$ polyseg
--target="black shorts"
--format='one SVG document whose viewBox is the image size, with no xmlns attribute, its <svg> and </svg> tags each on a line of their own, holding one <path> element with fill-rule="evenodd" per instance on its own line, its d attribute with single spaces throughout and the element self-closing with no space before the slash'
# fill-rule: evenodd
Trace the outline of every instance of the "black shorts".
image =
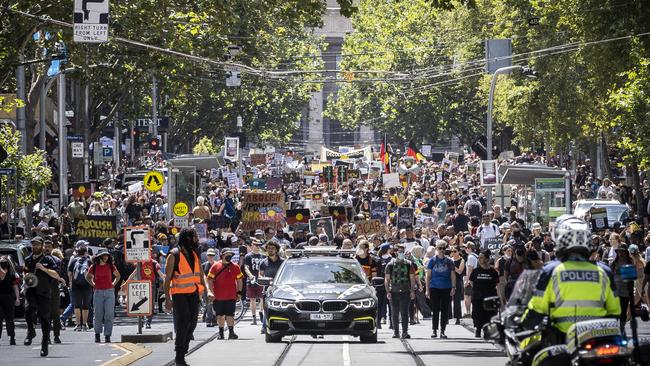
<svg viewBox="0 0 650 366">
<path fill-rule="evenodd" d="M 74 299 L 73 305 L 75 309 L 89 310 L 93 295 L 93 290 L 91 286 L 75 286 L 73 283 L 72 290 L 72 294 L 71 294 Z"/>
<path fill-rule="evenodd" d="M 213 308 L 216 316 L 234 316 L 236 309 L 236 300 L 214 300 L 213 304 Z"/>
</svg>

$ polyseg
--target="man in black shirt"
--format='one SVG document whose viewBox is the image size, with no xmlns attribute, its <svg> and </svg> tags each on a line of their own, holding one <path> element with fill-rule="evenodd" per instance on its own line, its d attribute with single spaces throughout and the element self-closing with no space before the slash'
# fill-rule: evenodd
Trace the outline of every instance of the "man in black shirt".
<svg viewBox="0 0 650 366">
<path fill-rule="evenodd" d="M 456 209 L 457 212 L 452 221 L 452 225 L 454 226 L 454 231 L 457 233 L 465 232 L 469 231 L 468 225 L 471 219 L 465 214 L 463 205 L 458 205 Z"/>
<path fill-rule="evenodd" d="M 24 271 L 26 275 L 35 276 L 37 279 L 37 285 L 27 288 L 26 293 L 27 306 L 26 307 L 26 321 L 28 328 L 28 333 L 26 338 L 24 344 L 28 346 L 32 344 L 32 339 L 36 337 L 36 333 L 34 327 L 35 314 L 38 310 L 39 319 L 42 331 L 41 351 L 40 354 L 42 358 L 48 356 L 48 347 L 50 327 L 50 308 L 51 294 L 50 281 L 54 280 L 59 282 L 60 278 L 56 270 L 56 264 L 51 256 L 46 255 L 43 251 L 43 239 L 40 237 L 36 237 L 31 240 L 32 248 L 32 254 L 25 259 Z"/>
<path fill-rule="evenodd" d="M 43 246 L 44 255 L 50 256 L 55 263 L 57 272 L 61 278 L 61 281 L 50 280 L 50 290 L 51 294 L 50 311 L 52 325 L 52 329 L 54 336 L 54 343 L 59 344 L 61 343 L 60 336 L 61 326 L 61 322 L 59 318 L 60 312 L 60 298 L 59 281 L 65 286 L 65 281 L 62 276 L 63 268 L 62 262 L 59 258 L 52 256 L 53 244 L 52 240 L 45 238 Z"/>
<path fill-rule="evenodd" d="M 247 282 L 246 296 L 250 301 L 251 311 L 253 319 L 252 325 L 257 325 L 257 316 L 256 312 L 258 299 L 260 303 L 260 309 L 262 306 L 263 288 L 257 284 L 257 280 L 262 262 L 264 262 L 265 258 L 260 252 L 261 242 L 255 239 L 252 244 L 252 251 L 244 256 L 244 273 L 246 274 Z M 260 319 L 263 318 L 261 310 L 260 312 Z"/>
<path fill-rule="evenodd" d="M 280 249 L 280 245 L 276 242 L 272 240 L 266 241 L 265 247 L 267 258 L 260 264 L 259 273 L 259 277 L 265 277 L 274 278 L 276 275 L 283 261 L 278 255 Z M 265 319 L 260 319 L 262 323 L 261 333 L 265 335 L 266 329 L 266 324 Z M 263 295 L 262 308 L 264 303 L 264 297 Z M 264 289 L 263 293 L 264 295 L 266 291 Z"/>
</svg>

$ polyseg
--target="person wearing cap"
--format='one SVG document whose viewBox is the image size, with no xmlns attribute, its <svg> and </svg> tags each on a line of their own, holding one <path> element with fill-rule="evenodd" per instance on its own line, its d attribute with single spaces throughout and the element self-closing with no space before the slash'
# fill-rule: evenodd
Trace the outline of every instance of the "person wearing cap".
<svg viewBox="0 0 650 366">
<path fill-rule="evenodd" d="M 250 302 L 252 318 L 253 318 L 251 325 L 257 325 L 257 304 L 260 303 L 260 311 L 259 315 L 260 321 L 263 317 L 261 309 L 262 309 L 263 287 L 256 283 L 259 275 L 260 267 L 262 263 L 266 259 L 264 255 L 259 252 L 263 242 L 255 239 L 250 247 L 250 252 L 245 255 L 244 260 L 244 271 L 246 275 L 247 284 L 246 289 L 246 297 Z"/>
<path fill-rule="evenodd" d="M 532 224 L 531 228 L 533 237 L 537 237 L 537 236 L 541 237 L 542 229 L 542 227 L 540 223 L 536 222 Z"/>
<path fill-rule="evenodd" d="M 93 288 L 93 301 L 94 321 L 93 328 L 95 332 L 95 343 L 100 343 L 101 334 L 103 329 L 105 343 L 111 343 L 111 338 L 113 325 L 115 301 L 114 289 L 120 278 L 120 274 L 113 262 L 112 257 L 106 248 L 101 248 L 93 259 L 93 263 L 86 273 L 85 278 Z"/>
<path fill-rule="evenodd" d="M 219 328 L 218 339 L 225 339 L 224 334 L 224 325 L 228 324 L 229 334 L 228 339 L 238 339 L 237 335 L 234 331 L 234 318 L 236 307 L 236 302 L 241 299 L 242 295 L 243 282 L 242 281 L 244 276 L 238 264 L 231 261 L 234 255 L 232 248 L 223 248 L 221 252 L 221 260 L 213 264 L 207 276 L 207 285 L 212 288 L 212 294 L 213 306 Z"/>
<path fill-rule="evenodd" d="M 204 303 L 206 304 L 203 313 L 204 320 L 206 323 L 206 327 L 214 327 L 216 324 L 216 318 L 214 314 L 214 310 L 212 304 L 208 300 L 207 296 L 207 292 L 204 292 L 203 297 Z M 208 282 L 207 277 L 211 268 L 215 264 L 216 250 L 213 248 L 209 248 L 206 252 L 207 259 L 201 266 L 206 283 Z"/>
<path fill-rule="evenodd" d="M 32 339 L 36 337 L 36 333 L 34 328 L 36 313 L 38 314 L 42 332 L 41 349 L 40 354 L 42 358 L 48 356 L 48 349 L 50 326 L 50 310 L 51 294 L 50 281 L 60 281 L 55 262 L 51 256 L 45 254 L 43 247 L 43 239 L 37 236 L 31 240 L 32 250 L 32 254 L 25 258 L 25 262 L 23 270 L 26 276 L 30 274 L 34 276 L 38 279 L 37 285 L 33 287 L 28 287 L 25 293 L 26 301 L 25 317 L 28 329 L 28 332 L 24 344 L 28 346 L 32 344 Z"/>
<path fill-rule="evenodd" d="M 268 240 L 265 245 L 265 250 L 267 255 L 263 262 L 260 265 L 259 273 L 259 277 L 267 277 L 272 279 L 274 278 L 283 262 L 283 259 L 279 256 L 280 246 L 278 243 L 272 240 Z M 264 334 L 266 333 L 266 319 L 260 319 L 262 323 L 261 333 Z M 264 301 L 262 301 L 263 306 Z"/>
</svg>

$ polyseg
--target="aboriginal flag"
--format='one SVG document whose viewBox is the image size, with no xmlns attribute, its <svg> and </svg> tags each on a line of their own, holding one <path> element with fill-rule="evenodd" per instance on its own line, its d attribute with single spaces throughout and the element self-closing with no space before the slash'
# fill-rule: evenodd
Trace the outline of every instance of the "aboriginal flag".
<svg viewBox="0 0 650 366">
<path fill-rule="evenodd" d="M 407 151 L 406 155 L 412 157 L 418 162 L 419 162 L 426 159 L 425 158 L 423 154 L 418 149 L 413 141 L 410 141 L 408 145 Z"/>
<path fill-rule="evenodd" d="M 89 182 L 81 182 L 77 183 L 70 183 L 70 187 L 72 190 L 72 194 L 74 197 L 87 198 L 91 197 L 92 193 L 93 193 L 92 184 Z"/>
<path fill-rule="evenodd" d="M 286 221 L 288 225 L 291 225 L 299 223 L 303 223 L 308 224 L 310 217 L 310 209 L 296 209 L 292 210 L 286 210 Z"/>
<path fill-rule="evenodd" d="M 335 222 L 339 222 L 341 224 L 348 222 L 348 219 L 346 210 L 346 206 L 328 206 L 328 209 L 331 216 Z"/>
<path fill-rule="evenodd" d="M 380 156 L 384 173 L 390 173 L 391 171 L 390 155 L 389 153 L 386 134 L 384 134 L 384 138 L 382 144 L 381 143 Z"/>
</svg>

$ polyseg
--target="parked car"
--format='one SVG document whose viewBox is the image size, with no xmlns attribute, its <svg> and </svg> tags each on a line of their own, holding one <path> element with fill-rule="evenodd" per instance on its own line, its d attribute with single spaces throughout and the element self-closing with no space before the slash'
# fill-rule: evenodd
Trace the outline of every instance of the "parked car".
<svg viewBox="0 0 650 366">
<path fill-rule="evenodd" d="M 8 255 L 13 262 L 17 272 L 21 275 L 23 270 L 25 258 L 31 254 L 31 243 L 27 240 L 22 240 L 18 241 L 14 240 L 0 240 L 0 256 Z M 21 304 L 15 308 L 15 317 L 20 318 L 24 317 L 25 302 L 24 295 L 21 290 L 20 296 Z M 19 287 L 22 286 L 22 275 L 21 277 L 21 282 Z"/>
<path fill-rule="evenodd" d="M 589 220 L 589 216 L 591 208 L 605 208 L 607 213 L 608 228 L 612 228 L 615 223 L 624 223 L 629 217 L 630 207 L 627 205 L 614 200 L 586 199 L 584 200 L 577 200 L 573 214 L 579 218 Z"/>
</svg>

